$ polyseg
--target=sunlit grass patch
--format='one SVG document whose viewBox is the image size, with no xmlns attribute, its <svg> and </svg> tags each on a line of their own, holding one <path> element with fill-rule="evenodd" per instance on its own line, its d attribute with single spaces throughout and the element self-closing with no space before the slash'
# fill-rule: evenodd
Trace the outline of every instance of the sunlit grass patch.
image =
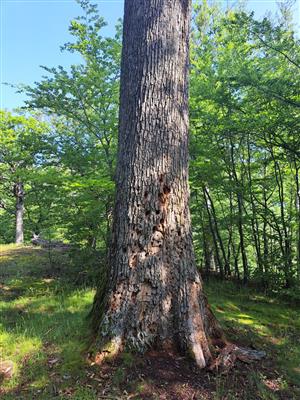
<svg viewBox="0 0 300 400">
<path fill-rule="evenodd" d="M 276 369 L 278 368 L 284 377 L 294 384 L 300 386 L 300 312 L 298 308 L 282 302 L 278 299 L 257 294 L 252 290 L 245 288 L 240 289 L 231 283 L 221 282 L 210 282 L 205 285 L 209 300 L 216 315 L 232 340 L 238 342 L 243 340 L 245 344 L 257 347 L 258 349 L 263 348 L 267 351 L 267 356 L 276 362 Z"/>
<path fill-rule="evenodd" d="M 13 376 L 10 380 L 4 381 L 3 386 L 8 388 L 12 388 L 18 385 L 22 382 L 23 378 L 22 374 L 23 366 L 29 362 L 35 362 L 38 360 L 44 359 L 45 357 L 42 351 L 42 341 L 37 337 L 33 337 L 29 336 L 25 333 L 21 332 L 18 334 L 3 332 L 3 328 L 0 328 L 0 352 L 2 360 L 8 360 L 13 361 L 14 366 L 13 371 Z M 28 377 L 33 374 L 32 368 L 28 367 L 26 372 Z"/>
<path fill-rule="evenodd" d="M 32 398 L 31 391 L 35 392 L 39 390 L 45 391 L 53 379 L 61 380 L 63 375 L 69 372 L 79 374 L 85 365 L 83 353 L 86 348 L 88 339 L 90 335 L 86 318 L 91 306 L 94 294 L 94 290 L 87 288 L 79 288 L 58 278 L 51 278 L 43 276 L 47 263 L 47 255 L 39 249 L 24 247 L 12 245 L 5 246 L 1 245 L 0 250 L 9 256 L 0 259 L 1 289 L 4 294 L 3 298 L 0 302 L 1 311 L 0 332 L 0 352 L 2 360 L 11 360 L 14 365 L 13 377 L 4 381 L 2 385 L 6 392 L 5 396 L 9 399 L 9 393 L 21 385 L 26 388 L 27 398 Z M 1 273 L 5 268 L 5 274 Z"/>
</svg>

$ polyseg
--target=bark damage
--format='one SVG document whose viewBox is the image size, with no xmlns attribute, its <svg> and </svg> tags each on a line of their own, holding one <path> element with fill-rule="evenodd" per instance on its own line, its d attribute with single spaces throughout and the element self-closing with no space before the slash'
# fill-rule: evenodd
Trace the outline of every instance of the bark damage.
<svg viewBox="0 0 300 400">
<path fill-rule="evenodd" d="M 116 195 L 111 243 L 106 277 L 99 285 L 92 313 L 94 326 L 103 356 L 116 354 L 126 347 L 143 353 L 150 348 L 165 349 L 178 349 L 183 353 L 191 356 L 201 368 L 210 365 L 217 356 L 217 350 L 227 346 L 222 331 L 208 305 L 203 291 L 201 279 L 196 267 L 193 247 L 189 206 L 188 167 L 188 87 L 190 0 L 126 0 L 125 6 L 123 45 L 121 72 L 121 86 L 118 161 L 116 176 Z"/>
</svg>

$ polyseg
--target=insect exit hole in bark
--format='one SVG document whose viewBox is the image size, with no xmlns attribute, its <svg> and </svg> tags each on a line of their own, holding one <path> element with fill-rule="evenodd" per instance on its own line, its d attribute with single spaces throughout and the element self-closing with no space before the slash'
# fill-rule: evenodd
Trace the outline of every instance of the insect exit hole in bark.
<svg viewBox="0 0 300 400">
<path fill-rule="evenodd" d="M 166 184 L 163 188 L 163 192 L 166 196 L 167 195 L 170 193 L 171 190 Z"/>
</svg>

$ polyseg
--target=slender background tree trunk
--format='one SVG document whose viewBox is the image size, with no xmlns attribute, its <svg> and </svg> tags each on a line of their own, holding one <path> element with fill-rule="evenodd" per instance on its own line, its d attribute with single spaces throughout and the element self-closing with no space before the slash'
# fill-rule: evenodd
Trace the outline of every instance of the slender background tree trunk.
<svg viewBox="0 0 300 400">
<path fill-rule="evenodd" d="M 16 211 L 15 209 L 16 217 L 16 230 L 15 241 L 18 245 L 24 242 L 24 230 L 23 226 L 24 210 L 24 190 L 23 183 L 21 182 L 17 182 L 14 186 L 14 193 L 16 200 Z"/>
</svg>

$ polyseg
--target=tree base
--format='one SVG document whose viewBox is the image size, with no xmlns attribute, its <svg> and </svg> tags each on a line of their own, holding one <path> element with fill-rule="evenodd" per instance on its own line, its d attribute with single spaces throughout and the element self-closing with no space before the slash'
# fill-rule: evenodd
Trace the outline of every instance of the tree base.
<svg viewBox="0 0 300 400">
<path fill-rule="evenodd" d="M 228 369 L 233 367 L 238 360 L 247 363 L 260 360 L 266 356 L 265 351 L 259 351 L 248 348 L 240 347 L 227 341 L 222 329 L 212 311 L 203 292 L 200 293 L 199 300 L 199 309 L 197 306 L 198 315 L 192 315 L 190 321 L 200 320 L 201 324 L 199 332 L 192 331 L 200 326 L 196 324 L 191 324 L 189 332 L 184 338 L 185 347 L 182 342 L 170 339 L 162 341 L 157 341 L 141 347 L 132 345 L 140 334 L 138 332 L 134 338 L 128 336 L 129 331 L 124 327 L 123 331 L 116 332 L 113 327 L 108 330 L 107 325 L 103 334 L 103 321 L 106 320 L 105 313 L 108 308 L 105 297 L 98 292 L 91 315 L 94 330 L 97 338 L 95 344 L 97 365 L 108 359 L 115 358 L 125 351 L 141 353 L 145 353 L 152 350 L 159 352 L 169 352 L 193 359 L 199 368 L 208 368 L 209 370 L 222 369 Z M 106 334 L 110 329 L 110 335 Z M 99 322 L 99 315 L 102 317 Z M 181 335 L 176 335 L 179 339 Z M 205 311 L 200 313 L 200 310 Z"/>
<path fill-rule="evenodd" d="M 217 347 L 215 348 L 216 356 L 209 365 L 206 366 L 206 370 L 210 371 L 223 370 L 227 371 L 235 366 L 238 361 L 248 364 L 256 361 L 260 361 L 266 357 L 266 352 L 248 348 L 238 346 L 232 343 L 228 343 L 221 349 Z M 121 356 L 122 359 L 122 354 L 132 354 L 114 342 L 110 342 L 101 350 L 97 352 L 94 356 L 89 359 L 94 364 L 100 365 L 108 361 L 114 360 Z M 166 348 L 162 349 L 152 349 L 146 352 L 144 356 L 146 359 L 150 354 L 152 358 L 155 354 L 158 358 L 167 355 L 175 360 L 180 359 L 188 360 L 188 357 L 178 353 L 174 347 Z M 193 359 L 195 361 L 194 356 Z"/>
</svg>

